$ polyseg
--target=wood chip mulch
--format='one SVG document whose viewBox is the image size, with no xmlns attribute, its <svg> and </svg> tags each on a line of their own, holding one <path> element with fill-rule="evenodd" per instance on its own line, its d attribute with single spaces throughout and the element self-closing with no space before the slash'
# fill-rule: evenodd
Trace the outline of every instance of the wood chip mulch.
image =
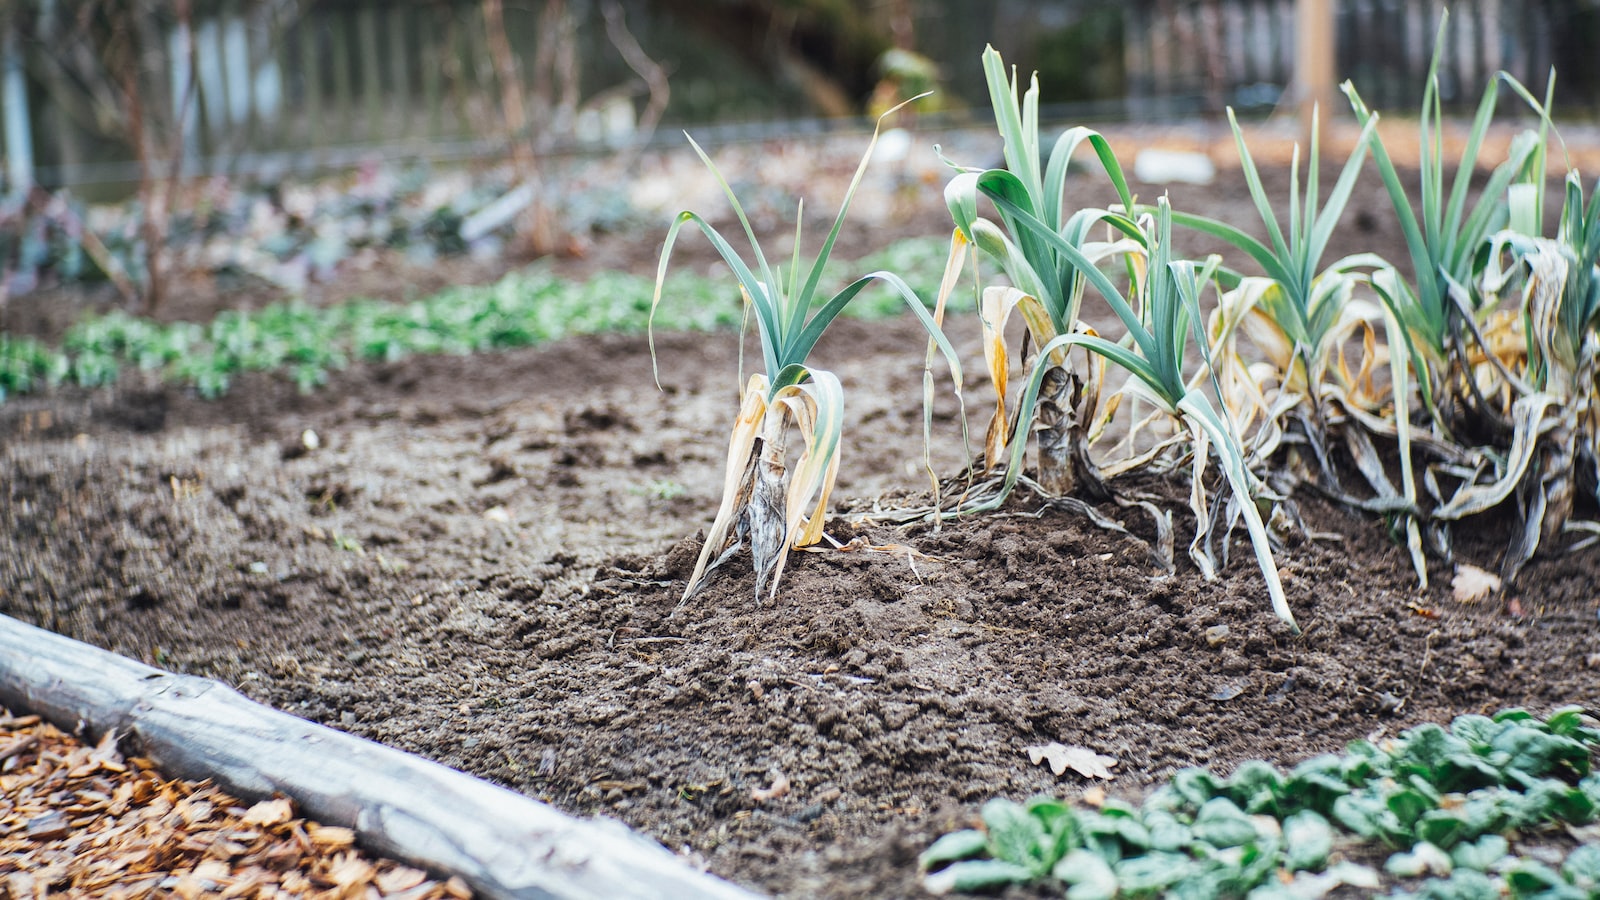
<svg viewBox="0 0 1600 900">
<path fill-rule="evenodd" d="M 423 871 L 388 860 L 375 860 L 355 848 L 352 829 L 322 825 L 297 817 L 293 804 L 284 797 L 247 805 L 206 781 L 196 783 L 163 778 L 148 759 L 122 757 L 111 732 L 94 747 L 87 747 L 36 716 L 15 717 L 0 708 L 0 900 L 32 900 L 49 896 L 125 898 L 148 897 L 295 898 L 435 900 L 472 897 L 467 885 L 458 878 L 440 882 Z"/>
</svg>

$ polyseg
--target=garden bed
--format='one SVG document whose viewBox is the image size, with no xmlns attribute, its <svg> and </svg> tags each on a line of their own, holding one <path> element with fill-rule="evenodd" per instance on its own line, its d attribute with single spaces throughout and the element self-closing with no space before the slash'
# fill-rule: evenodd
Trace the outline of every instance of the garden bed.
<svg viewBox="0 0 1600 900">
<path fill-rule="evenodd" d="M 1261 576 L 1242 537 L 1219 581 L 1207 583 L 1185 559 L 1167 579 L 1146 565 L 1147 520 L 1107 505 L 1140 539 L 1112 535 L 1021 492 L 1002 513 L 906 531 L 850 523 L 848 513 L 913 502 L 927 484 L 920 471 L 923 334 L 912 319 L 836 323 L 816 354 L 846 385 L 849 422 L 832 534 L 849 552 L 795 553 L 776 602 L 756 600 L 748 561 L 729 562 L 694 601 L 677 607 L 719 492 L 738 350 L 731 334 L 657 334 L 664 392 L 656 389 L 642 336 L 572 337 L 542 348 L 353 365 L 307 396 L 278 374 L 247 375 L 216 403 L 130 373 L 108 390 L 63 389 L 1 405 L 0 612 L 168 669 L 220 679 L 274 707 L 453 766 L 576 813 L 614 816 L 737 883 L 782 896 L 918 896 L 916 857 L 938 834 L 968 825 L 984 799 L 1047 793 L 1078 797 L 1090 784 L 1030 762 L 1025 748 L 1059 740 L 1115 758 L 1111 793 L 1139 794 L 1188 764 L 1228 771 L 1247 758 L 1286 764 L 1422 722 L 1522 705 L 1539 712 L 1600 697 L 1594 549 L 1534 562 L 1511 599 L 1461 605 L 1450 598 L 1451 570 L 1436 563 L 1430 591 L 1417 592 L 1407 557 L 1374 521 L 1301 493 L 1308 536 L 1278 558 L 1300 636 L 1272 615 Z M 1394 239 L 1375 182 L 1351 203 L 1348 243 L 1363 249 Z M 1236 175 L 1207 191 L 1185 188 L 1184 208 L 1244 222 L 1250 207 Z M 954 404 L 942 397 L 935 418 L 935 470 L 955 473 L 964 459 Z M 1511 523 L 1488 521 L 1457 535 L 1462 558 L 1492 569 Z M 975 324 L 952 318 L 952 338 L 967 360 L 981 356 Z M 930 234 L 948 228 L 935 198 L 916 212 Z M 1183 534 L 1185 483 L 1144 486 L 1170 496 Z M 987 385 L 969 375 L 969 407 L 988 404 Z"/>
</svg>

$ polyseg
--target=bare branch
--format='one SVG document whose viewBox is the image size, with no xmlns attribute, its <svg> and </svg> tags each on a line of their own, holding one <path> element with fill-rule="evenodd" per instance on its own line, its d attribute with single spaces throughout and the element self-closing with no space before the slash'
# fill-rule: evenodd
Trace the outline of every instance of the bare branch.
<svg viewBox="0 0 1600 900">
<path fill-rule="evenodd" d="M 626 62 L 645 82 L 649 90 L 650 99 L 639 120 L 638 129 L 639 133 L 638 144 L 648 142 L 664 113 L 670 99 L 670 86 L 667 70 L 647 54 L 627 27 L 624 10 L 618 0 L 605 0 L 602 6 L 608 37 Z"/>
</svg>

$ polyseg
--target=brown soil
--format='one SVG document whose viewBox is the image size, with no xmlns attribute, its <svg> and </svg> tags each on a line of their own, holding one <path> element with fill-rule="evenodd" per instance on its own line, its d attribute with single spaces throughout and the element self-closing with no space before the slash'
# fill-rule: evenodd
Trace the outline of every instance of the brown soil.
<svg viewBox="0 0 1600 900">
<path fill-rule="evenodd" d="M 1534 563 L 1515 603 L 1455 604 L 1442 566 L 1422 593 L 1378 522 L 1299 496 L 1310 530 L 1338 536 L 1299 542 L 1278 557 L 1301 636 L 1273 618 L 1247 543 L 1237 542 L 1221 579 L 1209 584 L 1183 559 L 1176 577 L 1157 577 L 1139 545 L 1021 496 L 1007 511 L 930 529 L 851 525 L 843 512 L 904 502 L 927 485 L 920 473 L 922 340 L 913 321 L 839 322 L 817 352 L 846 384 L 849 418 L 840 496 L 830 533 L 918 551 L 796 553 L 776 603 L 753 598 L 748 562 L 726 565 L 703 595 L 676 609 L 719 489 L 725 431 L 733 415 L 737 342 L 729 335 L 658 335 L 665 391 L 654 388 L 644 339 L 606 335 L 491 356 L 426 358 L 348 369 L 313 397 L 270 375 L 247 378 L 222 401 L 207 404 L 171 387 L 129 381 L 103 392 L 62 391 L 1 406 L 0 611 L 178 672 L 217 677 L 276 707 L 452 765 L 574 812 L 617 817 L 737 882 L 787 897 L 918 897 L 915 854 L 994 795 L 1080 794 L 1086 784 L 1029 763 L 1024 747 L 1058 740 L 1117 758 L 1112 792 L 1138 793 L 1188 764 L 1228 769 L 1251 757 L 1287 765 L 1355 739 L 1516 704 L 1536 710 L 1600 700 L 1593 549 Z M 1383 197 L 1366 191 L 1342 240 L 1356 250 L 1385 245 Z M 942 396 L 936 415 L 935 469 L 957 472 L 964 457 L 954 402 Z M 1237 178 L 1178 205 L 1249 221 Z M 1458 537 L 1464 557 L 1492 569 L 1505 523 L 1486 523 Z M 968 374 L 972 426 L 979 429 L 988 386 Z M 981 359 L 970 322 L 952 325 L 965 359 Z M 920 213 L 931 234 L 946 227 L 936 209 Z M 1141 485 L 1177 496 L 1182 485 Z"/>
</svg>

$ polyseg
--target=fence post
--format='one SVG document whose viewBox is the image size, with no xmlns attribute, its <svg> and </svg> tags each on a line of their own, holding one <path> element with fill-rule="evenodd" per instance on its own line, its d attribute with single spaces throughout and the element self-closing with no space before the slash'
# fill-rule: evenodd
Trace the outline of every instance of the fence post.
<svg viewBox="0 0 1600 900">
<path fill-rule="evenodd" d="M 370 144 L 381 144 L 386 142 L 389 136 L 383 121 L 384 106 L 380 73 L 380 58 L 377 19 L 377 10 L 371 5 L 362 5 L 356 13 L 356 38 L 360 60 L 361 97 L 364 108 L 365 130 L 365 141 Z M 399 15 L 397 11 L 389 15 Z"/>
<path fill-rule="evenodd" d="M 0 26 L 5 30 L 0 42 L 0 66 L 3 70 L 3 97 L 5 141 L 6 179 L 11 196 L 20 196 L 34 185 L 34 170 L 32 134 L 23 62 L 13 17 L 8 16 Z"/>
<path fill-rule="evenodd" d="M 1325 120 L 1331 110 L 1334 96 L 1335 72 L 1334 42 L 1335 38 L 1333 7 L 1330 0 L 1297 0 L 1295 25 L 1297 53 L 1294 77 L 1299 93 L 1299 111 L 1304 143 L 1309 147 L 1313 116 Z"/>
</svg>

